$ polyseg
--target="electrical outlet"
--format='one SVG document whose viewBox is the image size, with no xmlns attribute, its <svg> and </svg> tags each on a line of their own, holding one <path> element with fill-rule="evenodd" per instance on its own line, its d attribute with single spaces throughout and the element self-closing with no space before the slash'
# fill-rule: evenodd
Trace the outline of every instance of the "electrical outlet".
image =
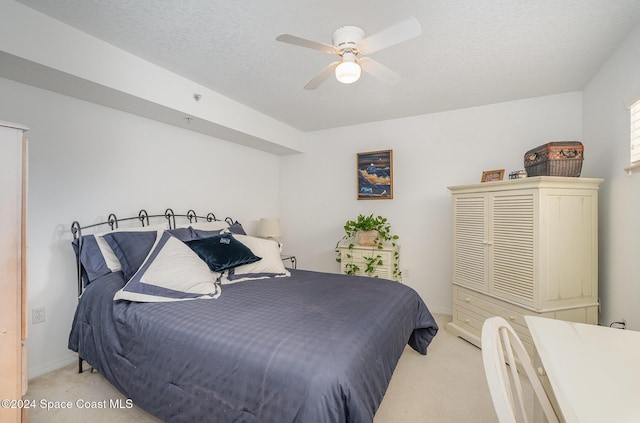
<svg viewBox="0 0 640 423">
<path fill-rule="evenodd" d="M 36 308 L 32 309 L 32 324 L 35 324 L 45 322 L 45 307 L 38 307 L 40 308 Z"/>
</svg>

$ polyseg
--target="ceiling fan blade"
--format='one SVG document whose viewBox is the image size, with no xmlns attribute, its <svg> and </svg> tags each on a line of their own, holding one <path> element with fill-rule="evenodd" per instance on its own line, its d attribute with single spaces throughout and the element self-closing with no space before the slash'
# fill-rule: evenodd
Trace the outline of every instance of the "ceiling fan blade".
<svg viewBox="0 0 640 423">
<path fill-rule="evenodd" d="M 316 76 L 304 86 L 304 89 L 309 90 L 314 90 L 319 86 L 333 74 L 334 74 L 335 68 L 342 62 L 338 61 L 330 64 L 326 67 Z"/>
<path fill-rule="evenodd" d="M 363 71 L 368 73 L 379 79 L 392 85 L 398 83 L 401 78 L 398 74 L 387 67 L 376 61 L 367 57 L 363 57 L 358 61 Z"/>
<path fill-rule="evenodd" d="M 309 40 L 288 34 L 281 34 L 275 39 L 278 41 L 313 49 L 321 51 L 332 54 L 337 54 L 338 52 L 334 46 L 330 45 Z"/>
<path fill-rule="evenodd" d="M 418 36 L 423 32 L 418 21 L 412 17 L 410 17 L 393 25 L 380 32 L 367 37 L 360 42 L 358 46 L 359 53 L 370 54 L 391 46 L 408 40 Z"/>
</svg>

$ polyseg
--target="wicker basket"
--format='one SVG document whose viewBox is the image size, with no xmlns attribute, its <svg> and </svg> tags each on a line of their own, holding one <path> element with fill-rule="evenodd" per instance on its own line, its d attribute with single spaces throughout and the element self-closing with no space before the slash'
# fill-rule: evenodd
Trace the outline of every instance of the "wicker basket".
<svg viewBox="0 0 640 423">
<path fill-rule="evenodd" d="M 375 246 L 376 244 L 375 240 L 378 236 L 379 232 L 376 230 L 369 231 L 357 231 L 357 241 L 358 245 L 363 246 Z"/>
<path fill-rule="evenodd" d="M 582 143 L 575 141 L 563 141 L 559 142 L 551 142 L 540 146 L 526 152 L 523 160 L 528 177 L 537 176 L 555 176 L 576 177 L 580 177 L 584 156 Z"/>
</svg>

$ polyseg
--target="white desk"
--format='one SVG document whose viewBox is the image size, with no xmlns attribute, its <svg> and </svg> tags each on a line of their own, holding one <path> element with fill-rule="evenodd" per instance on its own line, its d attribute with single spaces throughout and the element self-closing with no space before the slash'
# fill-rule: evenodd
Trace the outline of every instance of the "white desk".
<svg viewBox="0 0 640 423">
<path fill-rule="evenodd" d="M 640 332 L 530 316 L 524 316 L 542 364 L 547 375 L 560 410 L 556 410 L 560 419 L 568 423 L 640 422 Z"/>
</svg>

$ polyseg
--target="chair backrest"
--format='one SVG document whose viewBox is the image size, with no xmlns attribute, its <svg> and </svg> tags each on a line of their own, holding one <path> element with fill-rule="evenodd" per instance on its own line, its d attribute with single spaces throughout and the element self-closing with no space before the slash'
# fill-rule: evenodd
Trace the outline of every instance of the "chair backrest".
<svg viewBox="0 0 640 423">
<path fill-rule="evenodd" d="M 492 400 L 500 423 L 520 423 L 529 422 L 525 411 L 522 387 L 518 373 L 516 357 L 531 383 L 534 393 L 537 397 L 547 419 L 551 423 L 557 423 L 558 419 L 537 375 L 534 369 L 530 358 L 521 341 L 509 323 L 501 317 L 497 316 L 486 319 L 483 324 L 481 337 L 482 353 L 485 372 Z"/>
</svg>

